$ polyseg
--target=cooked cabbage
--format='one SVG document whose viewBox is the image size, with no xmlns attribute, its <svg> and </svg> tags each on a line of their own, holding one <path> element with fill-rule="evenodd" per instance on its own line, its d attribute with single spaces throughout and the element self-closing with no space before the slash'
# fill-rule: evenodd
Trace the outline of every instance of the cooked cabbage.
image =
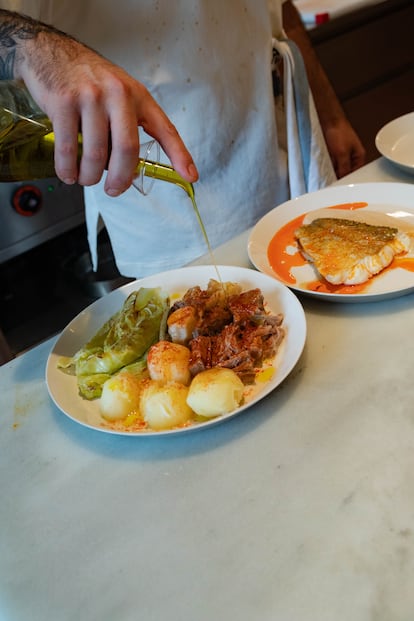
<svg viewBox="0 0 414 621">
<path fill-rule="evenodd" d="M 68 361 L 59 363 L 61 369 L 76 374 L 80 394 L 87 399 L 93 399 L 101 396 L 103 383 L 112 375 L 127 365 L 136 364 L 139 368 L 134 370 L 139 373 L 145 368 L 145 355 L 150 346 L 165 335 L 166 321 L 169 308 L 169 297 L 158 288 L 141 288 L 130 294 L 119 311 L 113 315 L 83 347 Z"/>
</svg>

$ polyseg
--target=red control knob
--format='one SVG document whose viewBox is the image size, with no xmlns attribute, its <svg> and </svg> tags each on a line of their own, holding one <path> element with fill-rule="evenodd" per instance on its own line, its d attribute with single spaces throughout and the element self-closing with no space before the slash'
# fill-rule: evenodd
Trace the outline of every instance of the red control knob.
<svg viewBox="0 0 414 621">
<path fill-rule="evenodd" d="M 39 211 L 42 206 L 42 195 L 41 191 L 38 187 L 30 185 L 25 185 L 18 188 L 14 193 L 12 197 L 12 205 L 16 212 L 24 216 L 33 216 Z"/>
</svg>

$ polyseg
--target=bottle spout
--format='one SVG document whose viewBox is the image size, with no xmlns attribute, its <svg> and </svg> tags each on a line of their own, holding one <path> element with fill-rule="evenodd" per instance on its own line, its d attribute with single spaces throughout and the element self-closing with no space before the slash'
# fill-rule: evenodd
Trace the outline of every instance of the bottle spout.
<svg viewBox="0 0 414 621">
<path fill-rule="evenodd" d="M 140 159 L 137 168 L 137 178 L 133 185 L 142 193 L 145 194 L 149 193 L 144 189 L 144 176 L 163 181 L 172 183 L 182 188 L 192 200 L 194 197 L 194 189 L 192 184 L 181 177 L 174 168 L 168 165 L 148 160 Z"/>
</svg>

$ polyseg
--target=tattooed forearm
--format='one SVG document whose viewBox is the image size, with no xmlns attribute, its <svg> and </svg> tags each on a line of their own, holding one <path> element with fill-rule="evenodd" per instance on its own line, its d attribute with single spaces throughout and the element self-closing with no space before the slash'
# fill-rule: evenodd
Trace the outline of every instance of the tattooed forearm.
<svg viewBox="0 0 414 621">
<path fill-rule="evenodd" d="M 31 40 L 35 40 L 43 33 L 58 36 L 60 40 L 74 41 L 71 37 L 51 26 L 35 20 L 28 16 L 10 11 L 0 9 L 0 79 L 14 79 L 18 73 L 18 64 L 26 60 L 32 65 L 36 62 L 26 51 L 25 45 Z"/>
<path fill-rule="evenodd" d="M 31 19 L 27 21 L 15 13 L 9 12 L 4 10 L 0 10 L 0 79 L 12 79 L 14 76 L 14 72 L 16 57 L 16 53 L 19 39 L 21 40 L 36 36 Z"/>
</svg>

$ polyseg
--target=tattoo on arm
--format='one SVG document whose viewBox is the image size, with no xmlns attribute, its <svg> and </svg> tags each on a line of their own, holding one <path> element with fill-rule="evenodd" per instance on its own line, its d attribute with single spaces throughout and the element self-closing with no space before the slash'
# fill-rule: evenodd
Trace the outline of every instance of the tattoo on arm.
<svg viewBox="0 0 414 621">
<path fill-rule="evenodd" d="M 0 79 L 13 79 L 15 76 L 15 70 L 19 55 L 19 48 L 25 40 L 35 39 L 40 33 L 44 32 L 55 33 L 61 36 L 70 38 L 66 34 L 59 31 L 51 26 L 35 20 L 28 16 L 14 12 L 0 9 Z"/>
<path fill-rule="evenodd" d="M 13 71 L 15 59 L 15 50 L 13 49 L 8 53 L 4 55 L 4 57 L 0 56 L 0 80 L 6 80 L 13 79 L 14 75 Z"/>
</svg>

